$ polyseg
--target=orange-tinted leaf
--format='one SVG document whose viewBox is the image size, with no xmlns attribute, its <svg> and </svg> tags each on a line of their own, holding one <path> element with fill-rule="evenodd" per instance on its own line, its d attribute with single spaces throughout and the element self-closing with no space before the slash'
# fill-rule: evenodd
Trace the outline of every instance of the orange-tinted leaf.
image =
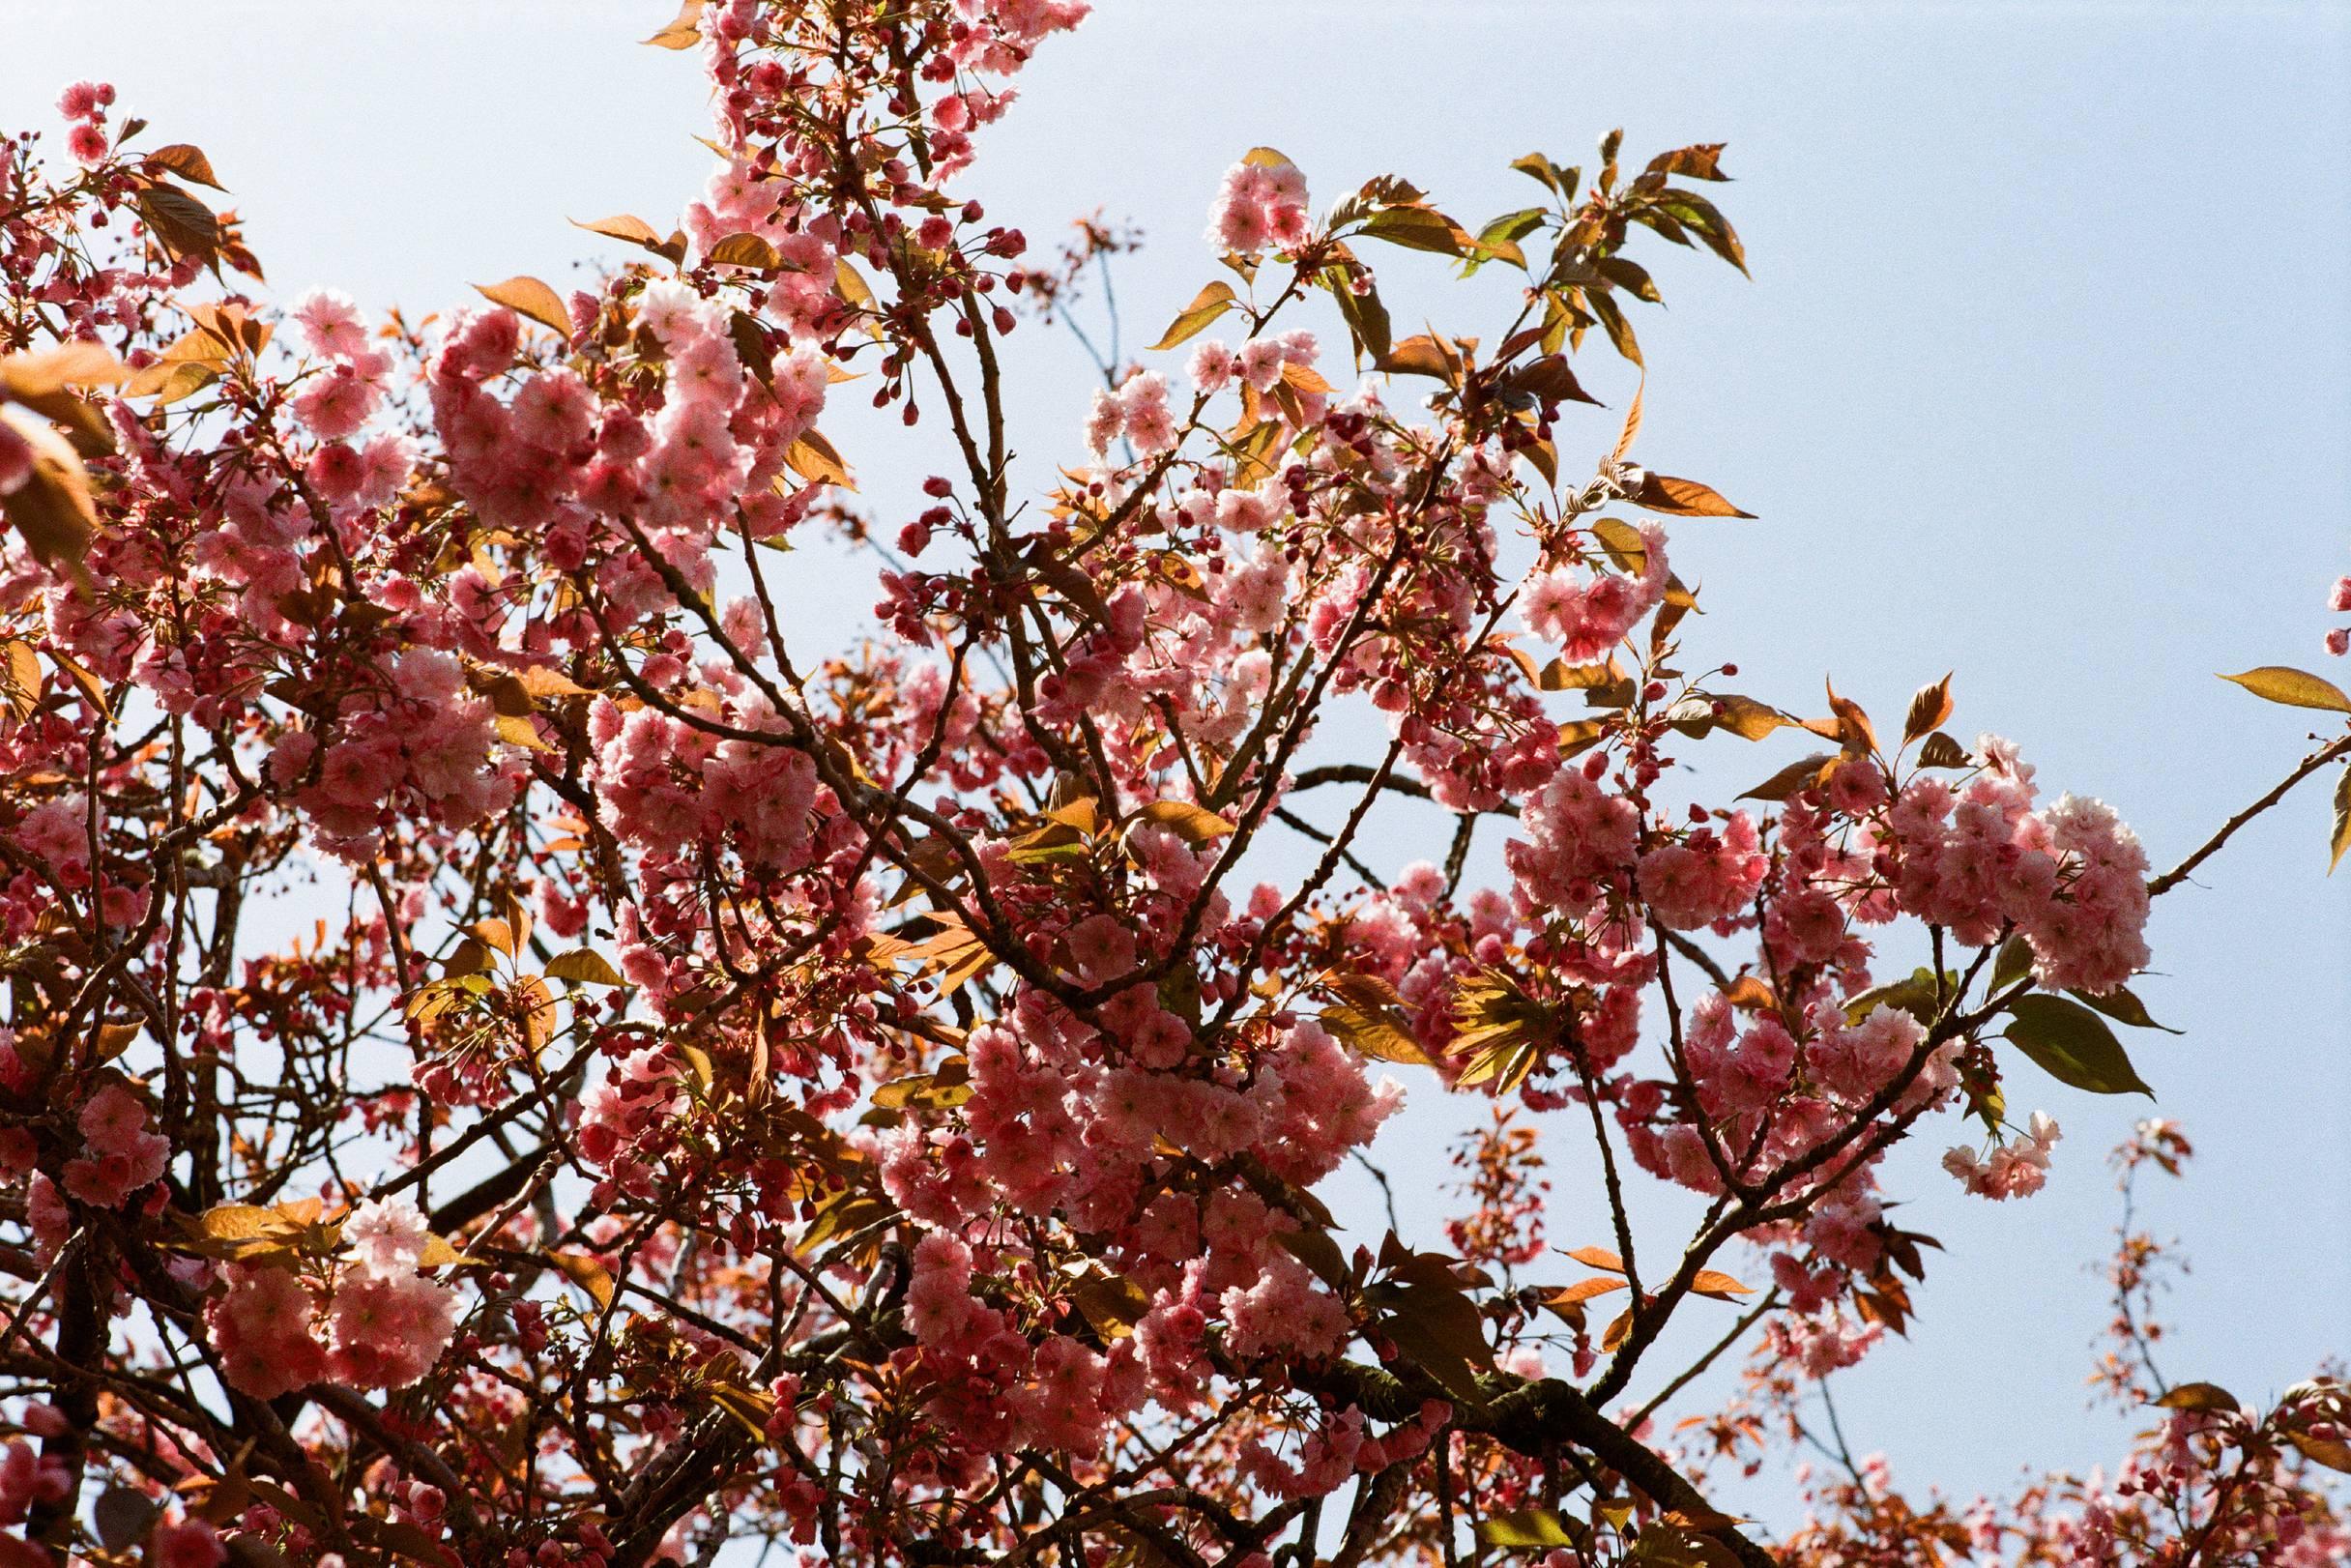
<svg viewBox="0 0 2351 1568">
<path fill-rule="evenodd" d="M 1652 473 L 1645 475 L 1641 483 L 1627 499 L 1646 509 L 1669 515 L 1696 517 L 1727 517 L 1751 518 L 1755 515 L 1736 507 L 1710 487 L 1698 481 Z"/>
<path fill-rule="evenodd" d="M 588 1293 L 599 1307 L 610 1307 L 617 1291 L 616 1284 L 609 1270 L 595 1258 L 581 1253 L 551 1251 L 545 1255 L 548 1263 L 573 1284 Z"/>
<path fill-rule="evenodd" d="M 546 283 L 529 276 L 518 276 L 491 285 L 476 285 L 478 291 L 494 303 L 550 328 L 567 340 L 571 336 L 572 327 L 564 300 Z"/>
<path fill-rule="evenodd" d="M 1972 760 L 1965 748 L 1948 734 L 1938 731 L 1928 736 L 1918 757 L 1918 764 L 1923 767 L 1957 769 L 1971 766 Z"/>
<path fill-rule="evenodd" d="M 713 244 L 706 254 L 706 260 L 716 264 L 741 267 L 759 271 L 775 271 L 782 266 L 782 257 L 773 245 L 763 237 L 748 233 L 737 233 L 725 236 Z"/>
<path fill-rule="evenodd" d="M 1610 1292 L 1628 1288 L 1625 1279 L 1603 1276 L 1594 1276 L 1550 1293 L 1544 1297 L 1544 1304 L 1550 1306 L 1567 1306 L 1581 1303 Z"/>
<path fill-rule="evenodd" d="M 1217 814 L 1194 803 L 1172 799 L 1149 802 L 1134 814 L 1140 820 L 1168 829 L 1195 847 L 1234 831 L 1234 825 Z"/>
<path fill-rule="evenodd" d="M 1838 760 L 1833 754 L 1814 753 L 1787 766 L 1758 785 L 1741 794 L 1737 799 L 1753 799 L 1776 802 L 1785 801 L 1820 781 L 1824 774 Z"/>
<path fill-rule="evenodd" d="M 2351 851 L 2351 765 L 2347 765 L 2337 783 L 2333 799 L 2333 826 L 2330 837 L 2330 854 L 2329 876 L 2339 864 L 2347 851 Z"/>
<path fill-rule="evenodd" d="M 1938 730 L 1951 716 L 1955 706 L 1950 690 L 1952 674 L 1948 673 L 1940 681 L 1922 688 L 1912 699 L 1905 720 L 1904 744 Z"/>
<path fill-rule="evenodd" d="M 147 155 L 146 161 L 151 167 L 159 167 L 190 182 L 223 190 L 205 154 L 192 144 L 175 143 L 159 148 Z"/>
<path fill-rule="evenodd" d="M 2282 666 L 2262 666 L 2235 675 L 2220 676 L 2273 703 L 2351 713 L 2351 697 L 2327 680 L 2301 670 Z"/>
<path fill-rule="evenodd" d="M 643 42 L 647 44 L 673 50 L 693 48 L 700 41 L 699 19 L 707 0 L 682 0 L 677 15 L 671 22 Z"/>
<path fill-rule="evenodd" d="M 625 241 L 650 249 L 659 247 L 662 239 L 648 222 L 631 215 L 623 214 L 593 221 L 572 220 L 573 225 L 597 234 Z"/>
<path fill-rule="evenodd" d="M 1625 1271 L 1622 1259 L 1611 1251 L 1596 1246 L 1583 1246 L 1563 1254 L 1589 1266 L 1621 1274 Z"/>
<path fill-rule="evenodd" d="M 825 482 L 852 490 L 856 488 L 840 453 L 821 432 L 811 429 L 796 441 L 785 454 L 787 464 L 810 483 Z"/>
<path fill-rule="evenodd" d="M 2220 1385 L 2206 1381 L 2192 1381 L 2177 1385 L 2152 1403 L 2159 1408 L 2200 1412 L 2237 1412 L 2242 1408 L 2235 1397 Z"/>
</svg>

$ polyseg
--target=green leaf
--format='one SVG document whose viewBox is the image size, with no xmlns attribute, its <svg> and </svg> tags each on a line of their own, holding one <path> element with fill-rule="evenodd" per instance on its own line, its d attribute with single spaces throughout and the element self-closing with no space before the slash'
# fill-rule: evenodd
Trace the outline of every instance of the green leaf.
<svg viewBox="0 0 2351 1568">
<path fill-rule="evenodd" d="M 2011 937 L 2002 946 L 1994 961 L 1989 980 L 1989 988 L 1995 995 L 2030 975 L 2034 956 L 2026 939 L 2019 935 Z"/>
<path fill-rule="evenodd" d="M 1487 1545 L 1499 1548 L 1543 1550 L 1579 1547 L 1579 1534 L 1588 1539 L 1589 1529 L 1548 1509 L 1531 1507 L 1496 1514 L 1477 1522 L 1476 1536 Z"/>
<path fill-rule="evenodd" d="M 1207 284 L 1176 319 L 1158 340 L 1150 346 L 1153 351 L 1174 348 L 1204 331 L 1233 306 L 1236 299 L 1234 288 L 1220 280 Z"/>
<path fill-rule="evenodd" d="M 1526 208 L 1502 215 L 1486 223 L 1477 236 L 1481 244 L 1492 247 L 1503 243 L 1515 244 L 1539 228 L 1548 215 L 1544 208 Z"/>
<path fill-rule="evenodd" d="M 1375 288 L 1367 283 L 1362 294 L 1355 293 L 1350 280 L 1342 276 L 1333 278 L 1332 293 L 1354 340 L 1359 355 L 1376 364 L 1387 359 L 1392 347 L 1392 330 L 1389 316 Z"/>
<path fill-rule="evenodd" d="M 1415 206 L 1395 206 L 1379 211 L 1364 222 L 1359 232 L 1365 237 L 1379 239 L 1397 246 L 1455 257 L 1469 255 L 1475 243 L 1458 223 L 1432 209 Z"/>
<path fill-rule="evenodd" d="M 2086 1006 L 2062 997 L 2027 995 L 2011 1003 L 2012 1022 L 2002 1033 L 2039 1066 L 2063 1083 L 2094 1093 L 2138 1092 L 2154 1098 L 2153 1090 L 2138 1077 L 2122 1046 L 2103 1020 Z"/>
<path fill-rule="evenodd" d="M 2132 1027 L 2156 1030 L 2177 1035 L 2186 1031 L 2161 1025 L 2150 1016 L 2142 1002 L 2126 987 L 2117 985 L 2111 992 L 2102 996 L 2075 988 L 2069 993 L 2086 1005 L 2110 1018 Z"/>
<path fill-rule="evenodd" d="M 1923 1024 L 1931 1024 L 1937 1014 L 1938 991 L 1933 973 L 1922 966 L 1906 978 L 1864 992 L 1843 1003 L 1848 1024 L 1857 1026 L 1880 1004 L 1909 1013 Z M 1959 977 L 1956 973 L 1946 971 L 1940 995 L 1945 999 L 1956 995 Z"/>
<path fill-rule="evenodd" d="M 2328 681 L 2304 671 L 2284 666 L 2261 666 L 2239 674 L 2220 676 L 2269 701 L 2279 704 L 2351 713 L 2351 697 Z"/>
</svg>

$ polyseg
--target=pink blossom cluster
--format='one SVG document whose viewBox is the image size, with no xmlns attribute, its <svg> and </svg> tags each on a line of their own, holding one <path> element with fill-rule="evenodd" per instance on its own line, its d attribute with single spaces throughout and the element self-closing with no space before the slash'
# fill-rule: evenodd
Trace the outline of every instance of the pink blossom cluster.
<svg viewBox="0 0 2351 1568">
<path fill-rule="evenodd" d="M 1639 527 L 1643 549 L 1638 568 L 1628 573 L 1592 568 L 1589 572 L 1567 563 L 1539 568 L 1522 585 L 1522 616 L 1530 632 L 1560 647 L 1560 656 L 1571 665 L 1601 661 L 1640 621 L 1663 602 L 1669 581 L 1663 527 L 1651 522 Z"/>
<path fill-rule="evenodd" d="M 598 1189 L 605 1204 L 624 1191 L 644 1198 L 653 1191 L 654 1161 L 684 1100 L 675 1061 L 660 1048 L 648 1045 L 615 1061 L 603 1080 L 589 1089 L 581 1103 L 578 1135 L 583 1158 L 605 1173 Z"/>
<path fill-rule="evenodd" d="M 386 659 L 381 687 L 351 692 L 322 744 L 322 733 L 301 728 L 283 731 L 268 758 L 271 780 L 296 790 L 295 799 L 314 825 L 321 847 L 349 859 L 374 853 L 389 810 L 404 796 L 453 825 L 468 825 L 509 804 L 520 784 L 519 770 L 494 755 L 500 748 L 492 701 L 470 688 L 464 664 L 455 653 L 429 647 L 409 647 Z"/>
<path fill-rule="evenodd" d="M 2351 574 L 2337 579 L 2331 589 L 2328 599 L 2328 609 L 2336 615 L 2351 614 Z M 2324 633 L 2323 645 L 2330 654 L 2341 656 L 2351 653 L 2351 627 L 2336 626 Z"/>
<path fill-rule="evenodd" d="M 1224 249 L 1244 255 L 1254 255 L 1270 245 L 1281 250 L 1295 250 L 1311 233 L 1306 210 L 1307 194 L 1304 175 L 1286 160 L 1262 160 L 1253 157 L 1228 168 L 1211 208 L 1206 238 Z"/>
<path fill-rule="evenodd" d="M 1086 427 L 1087 445 L 1100 458 L 1115 441 L 1125 439 L 1141 455 L 1156 455 L 1175 447 L 1178 434 L 1176 420 L 1168 405 L 1169 389 L 1165 378 L 1155 371 L 1138 371 L 1114 391 L 1096 389 Z"/>
<path fill-rule="evenodd" d="M 1996 1200 L 2028 1196 L 2042 1189 L 2050 1164 L 2050 1150 L 2061 1135 L 2057 1122 L 2042 1112 L 2032 1113 L 2027 1129 L 2017 1138 L 1995 1147 L 1988 1159 L 1966 1147 L 1955 1147 L 1944 1155 L 1942 1164 L 1969 1193 Z"/>
<path fill-rule="evenodd" d="M 1217 338 L 1205 340 L 1193 352 L 1187 362 L 1186 375 L 1201 395 L 1214 395 L 1238 383 L 1259 393 L 1267 393 L 1286 379 L 1287 366 L 1312 369 L 1320 352 L 1316 334 L 1303 329 L 1259 334 L 1244 342 L 1236 353 Z M 1326 393 L 1312 390 L 1313 383 L 1301 377 L 1306 386 L 1296 389 L 1309 421 L 1321 417 Z"/>
<path fill-rule="evenodd" d="M 225 1289 L 208 1302 L 204 1315 L 208 1337 L 230 1384 L 266 1400 L 328 1379 L 360 1387 L 401 1388 L 420 1380 L 434 1367 L 455 1329 L 456 1292 L 422 1274 L 421 1263 L 431 1237 L 421 1214 L 404 1197 L 358 1205 L 342 1225 L 348 1260 L 321 1293 L 291 1268 L 275 1263 L 228 1263 L 221 1270 Z"/>
<path fill-rule="evenodd" d="M 1204 1197 L 1165 1188 L 1148 1196 L 1162 1139 L 1177 1139 L 1191 1157 L 1219 1163 L 1247 1157 L 1286 1180 L 1310 1185 L 1369 1138 L 1401 1100 L 1394 1083 L 1371 1086 L 1360 1062 L 1319 1027 L 1301 1022 L 1260 1057 L 1241 1081 L 1186 1067 L 1181 1038 L 1129 1006 L 1142 1031 L 1125 1038 L 1134 1065 L 1103 1065 L 1089 1030 L 1030 1002 L 1012 1028 L 982 1027 L 968 1041 L 972 1089 L 958 1133 L 909 1122 L 881 1140 L 882 1180 L 895 1201 L 933 1229 L 917 1251 L 908 1320 L 927 1349 L 965 1371 L 992 1367 L 999 1381 L 980 1398 L 955 1398 L 953 1424 L 974 1445 L 1008 1420 L 1014 1433 L 1035 1430 L 1037 1385 L 1097 1393 L 1087 1421 L 1112 1420 L 1144 1397 L 1146 1372 L 1163 1401 L 1200 1380 L 1204 1332 L 1218 1326 L 1227 1352 L 1248 1358 L 1330 1354 L 1351 1332 L 1344 1304 L 1273 1237 L 1296 1222 L 1245 1189 L 1219 1186 Z M 1118 1341 L 1099 1368 L 1073 1350 L 1027 1358 L 1013 1320 L 972 1296 L 972 1259 L 993 1212 L 1059 1213 L 1111 1235 L 1120 1271 L 1145 1291 L 1149 1307 L 1131 1339 Z M 1073 933 L 1072 948 L 1088 971 L 1131 963 L 1131 937 Z"/>
<path fill-rule="evenodd" d="M 78 81 L 62 90 L 55 106 L 60 115 L 72 124 L 67 147 L 73 158 L 84 166 L 96 165 L 105 160 L 112 147 L 105 126 L 106 113 L 116 100 L 116 89 L 108 82 Z"/>
<path fill-rule="evenodd" d="M 370 348 L 368 326 L 353 301 L 338 290 L 317 287 L 296 301 L 289 311 L 310 352 L 322 360 L 291 403 L 295 418 L 319 443 L 307 463 L 306 475 L 321 495 L 334 504 L 369 508 L 389 502 L 410 476 L 418 456 L 414 443 L 398 432 L 384 432 L 364 441 L 356 438 L 382 407 L 393 361 L 390 352 Z"/>
<path fill-rule="evenodd" d="M 732 847 L 745 864 L 772 873 L 797 867 L 810 847 L 810 812 L 820 791 L 813 767 L 804 753 L 739 739 L 719 739 L 646 706 L 627 712 L 610 699 L 600 699 L 591 708 L 589 728 L 604 823 L 620 838 L 666 859 L 700 845 Z M 744 689 L 727 710 L 734 727 L 758 733 L 778 733 L 783 724 L 762 693 Z"/>
<path fill-rule="evenodd" d="M 150 1109 L 138 1095 L 120 1082 L 110 1082 L 97 1091 L 83 1109 L 76 1122 L 84 1140 L 81 1154 L 67 1164 L 62 1177 L 65 1188 L 76 1201 L 102 1208 L 119 1208 L 129 1196 L 161 1177 L 172 1151 L 167 1138 L 150 1128 Z"/>
<path fill-rule="evenodd" d="M 1242 1447 L 1241 1464 L 1248 1476 L 1270 1495 L 1287 1498 L 1322 1497 L 1354 1476 L 1376 1474 L 1389 1466 L 1408 1463 L 1426 1451 L 1453 1415 L 1452 1406 L 1442 1400 L 1429 1400 L 1414 1418 L 1398 1424 L 1382 1437 L 1372 1432 L 1365 1411 L 1352 1405 L 1324 1418 L 1299 1442 L 1295 1461 L 1284 1460 L 1263 1440 L 1253 1438 Z"/>
<path fill-rule="evenodd" d="M 75 1478 L 61 1455 L 44 1455 L 32 1443 L 15 1437 L 0 1446 L 0 1527 L 19 1525 L 35 1504 L 56 1505 L 73 1495 Z M 25 1431 L 39 1437 L 63 1436 L 67 1424 L 61 1412 L 46 1404 L 29 1404 L 22 1414 L 21 1423 Z M 45 1564 L 49 1559 L 44 1554 L 36 1560 Z"/>
<path fill-rule="evenodd" d="M 2043 811 L 2034 811 L 2034 771 L 2006 741 L 1988 736 L 1979 742 L 1980 770 L 1959 788 L 1923 770 L 1906 785 L 1887 815 L 1882 834 L 1897 898 L 1903 912 L 1946 928 L 1965 946 L 1990 945 L 2011 925 L 2030 943 L 2036 977 L 2048 988 L 2108 992 L 2144 967 L 2151 957 L 2142 934 L 2149 907 L 2146 857 L 2137 838 L 2105 804 L 2069 795 Z"/>
</svg>

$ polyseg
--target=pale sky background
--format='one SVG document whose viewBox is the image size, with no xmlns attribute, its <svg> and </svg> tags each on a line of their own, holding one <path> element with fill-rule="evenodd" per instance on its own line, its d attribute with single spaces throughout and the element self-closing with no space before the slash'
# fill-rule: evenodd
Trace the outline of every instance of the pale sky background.
<svg viewBox="0 0 2351 1568">
<path fill-rule="evenodd" d="M 2046 786 L 2113 800 L 2166 867 L 2293 766 L 2312 726 L 2212 676 L 2273 661 L 2351 677 L 2318 650 L 2327 584 L 2351 567 L 2350 11 L 2341 6 L 1856 6 L 1125 0 L 1044 49 L 969 188 L 1045 250 L 1079 212 L 1136 220 L 1150 244 L 1117 273 L 1131 352 L 1214 274 L 1200 229 L 1220 170 L 1253 143 L 1278 146 L 1307 172 L 1318 207 L 1374 173 L 1405 173 L 1469 226 L 1536 197 L 1507 161 L 1534 147 L 1588 167 L 1597 135 L 1624 125 L 1629 162 L 1684 141 L 1727 140 L 1721 203 L 1747 242 L 1752 282 L 1701 254 L 1640 247 L 1669 305 L 1636 315 L 1652 372 L 1640 455 L 1716 485 L 1761 520 L 1675 526 L 1674 560 L 1709 613 L 1684 631 L 1695 657 L 1737 660 L 1742 691 L 1811 712 L 1824 673 L 1891 723 L 1915 686 L 1957 668 L 1955 733 L 2017 739 Z M 623 258 L 565 220 L 633 211 L 665 227 L 709 170 L 694 60 L 633 44 L 669 16 L 666 2 L 0 4 L 0 127 L 50 126 L 60 84 L 102 75 L 166 139 L 208 150 L 282 300 L 322 281 L 415 314 L 469 301 L 469 283 Z M 2157 909 L 2148 1005 L 2186 1035 L 2132 1034 L 2134 1060 L 2200 1151 L 2190 1181 L 2150 1190 L 2145 1222 L 2193 1254 L 2162 1364 L 2262 1404 L 2351 1341 L 2351 873 L 2324 878 L 2328 781 L 2312 781 Z M 2148 1106 L 2070 1090 L 2015 1062 L 2011 1108 L 2050 1110 L 2067 1129 L 2048 1190 L 2022 1205 L 1965 1201 L 1932 1164 L 1957 1125 L 1905 1151 L 1886 1176 L 1903 1222 L 1940 1236 L 1913 1330 L 1838 1384 L 1852 1443 L 1959 1495 L 2006 1487 L 2021 1466 L 2112 1464 L 2131 1424 L 2086 1408 L 2081 1378 L 2106 1312 L 2097 1275 L 2117 1209 L 2103 1154 Z M 1027 380 L 1012 405 L 1030 484 L 1075 456 L 1089 370 L 1066 335 L 1028 329 L 1010 345 Z M 1384 1145 L 1413 1240 L 1437 1242 L 1442 1138 L 1484 1114 L 1421 1081 L 1405 1130 Z M 1396 318 L 1491 334 L 1501 268 L 1463 290 L 1399 252 L 1377 257 Z M 782 596 L 804 643 L 855 636 L 868 591 L 815 550 Z M 827 420 L 893 524 L 926 468 L 851 418 Z M 1555 1144 L 1553 1240 L 1600 1240 L 1607 1225 L 1585 1143 Z M 1743 788 L 1803 749 L 1789 737 L 1690 747 L 1705 779 Z M 1718 1495 L 1782 1527 L 1796 1517 L 1785 1478 Z M 1614 409 L 1562 421 L 1571 470 L 1607 448 Z M 1402 818 L 1372 846 L 1381 870 L 1443 849 Z M 1618 410 L 1632 382 L 1596 344 L 1584 379 Z M 1665 1248 L 1681 1205 L 1643 1206 L 1641 1239 Z M 1370 1217 L 1368 1185 L 1338 1179 L 1342 1212 Z"/>
</svg>

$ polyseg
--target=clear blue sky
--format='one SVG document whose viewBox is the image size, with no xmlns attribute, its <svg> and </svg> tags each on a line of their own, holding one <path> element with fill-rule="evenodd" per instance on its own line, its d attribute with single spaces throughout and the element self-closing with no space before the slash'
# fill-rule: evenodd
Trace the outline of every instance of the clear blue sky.
<svg viewBox="0 0 2351 1568">
<path fill-rule="evenodd" d="M 1218 172 L 1250 144 L 1276 145 L 1307 170 L 1318 204 L 1376 172 L 1404 172 L 1471 224 L 1532 197 L 1507 160 L 1536 146 L 1575 162 L 1614 124 L 1637 155 L 1694 139 L 1729 141 L 1723 203 L 1748 243 L 1752 282 L 1702 257 L 1653 256 L 1670 308 L 1638 317 L 1653 374 L 1641 451 L 1660 467 L 1707 479 L 1762 520 L 1677 530 L 1676 566 L 1704 588 L 1701 651 L 1740 661 L 1745 691 L 1814 708 L 1824 673 L 1882 714 L 1954 667 L 1961 736 L 1990 728 L 2019 740 L 2046 785 L 2114 800 L 2168 865 L 2301 756 L 2307 725 L 2212 678 L 2260 662 L 2319 665 L 2325 585 L 2351 566 L 2351 12 L 2339 6 L 1855 6 L 1124 0 L 1043 53 L 1011 118 L 990 133 L 972 191 L 1041 244 L 1085 209 L 1140 222 L 1151 243 L 1118 274 L 1133 342 L 1146 341 L 1211 273 L 1199 234 Z M 632 44 L 667 17 L 665 2 L 0 4 L 0 125 L 48 124 L 54 88 L 81 74 L 116 80 L 126 107 L 212 154 L 283 298 L 318 281 L 421 313 L 518 271 L 562 282 L 574 260 L 614 255 L 565 220 L 631 210 L 665 225 L 708 169 L 693 62 Z M 2200 1147 L 2193 1180 L 2153 1193 L 2149 1223 L 2192 1250 L 2165 1366 L 2262 1401 L 2351 1342 L 2351 876 L 2324 879 L 2325 785 L 2312 784 L 2158 909 L 2148 1003 L 2186 1036 L 2134 1036 L 2138 1065 Z M 1963 1202 L 1925 1149 L 1891 1175 L 1908 1224 L 1940 1235 L 1917 1325 L 1840 1393 L 1853 1443 L 1960 1495 L 2002 1486 L 2025 1461 L 2085 1468 L 2119 1453 L 2125 1427 L 2085 1408 L 2079 1379 L 2104 1313 L 2094 1276 L 2115 1211 L 2103 1155 L 2146 1103 L 2088 1098 L 2017 1066 L 2011 1100 L 2050 1109 L 2067 1132 L 2050 1188 L 2023 1205 Z M 1087 368 L 1066 337 L 1030 332 L 1013 343 L 1029 381 L 1013 406 L 1031 481 L 1076 451 Z M 1408 1226 L 1434 1238 L 1437 1136 L 1479 1114 L 1424 1089 L 1397 1150 Z M 793 602 L 809 638 L 852 635 L 862 602 L 813 552 Z M 1605 1222 L 1582 1155 L 1561 1145 L 1553 1217 L 1562 1245 L 1595 1238 Z M 1481 316 L 1405 262 L 1382 275 L 1396 313 L 1477 332 Z M 1793 752 L 1720 739 L 1696 751 L 1707 777 L 1751 782 Z M 920 476 L 843 423 L 879 503 L 903 500 Z M 1617 416 L 1596 411 L 1561 442 L 1604 448 Z M 1726 1498 L 1787 1523 L 1784 1486 Z M 1630 381 L 1604 367 L 1589 379 L 1619 407 Z"/>
</svg>

